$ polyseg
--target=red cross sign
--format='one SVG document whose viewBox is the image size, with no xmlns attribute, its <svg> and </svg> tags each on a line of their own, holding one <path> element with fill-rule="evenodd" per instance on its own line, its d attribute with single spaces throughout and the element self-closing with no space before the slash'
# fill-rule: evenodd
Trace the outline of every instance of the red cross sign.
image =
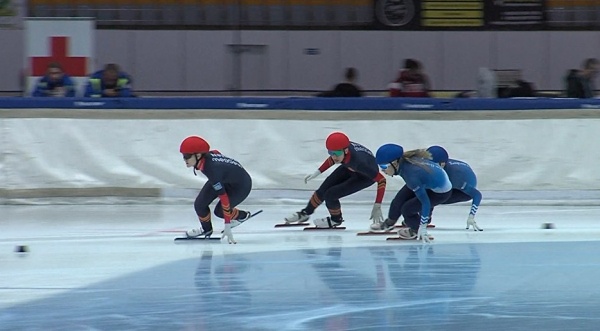
<svg viewBox="0 0 600 331">
<path fill-rule="evenodd" d="M 31 57 L 31 64 L 32 76 L 44 76 L 46 73 L 47 67 L 50 63 L 55 62 L 59 63 L 62 67 L 65 73 L 71 76 L 78 77 L 82 77 L 88 75 L 87 64 L 87 57 L 72 57 L 68 55 L 69 37 L 61 36 L 52 36 L 50 39 L 50 56 L 44 57 Z"/>
</svg>

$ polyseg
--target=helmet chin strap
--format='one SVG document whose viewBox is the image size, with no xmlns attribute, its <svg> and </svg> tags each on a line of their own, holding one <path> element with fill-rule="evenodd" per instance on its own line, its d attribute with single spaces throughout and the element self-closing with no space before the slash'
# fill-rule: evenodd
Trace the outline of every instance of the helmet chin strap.
<svg viewBox="0 0 600 331">
<path fill-rule="evenodd" d="M 203 155 L 202 153 L 200 158 L 198 158 L 197 154 L 194 154 L 194 156 L 196 159 L 196 161 L 193 168 L 193 172 L 196 177 L 197 175 L 196 170 L 203 156 Z"/>
<path fill-rule="evenodd" d="M 398 173 L 398 169 L 393 163 L 393 162 L 391 163 L 390 164 L 394 170 L 394 174 L 393 172 L 392 177 Z"/>
</svg>

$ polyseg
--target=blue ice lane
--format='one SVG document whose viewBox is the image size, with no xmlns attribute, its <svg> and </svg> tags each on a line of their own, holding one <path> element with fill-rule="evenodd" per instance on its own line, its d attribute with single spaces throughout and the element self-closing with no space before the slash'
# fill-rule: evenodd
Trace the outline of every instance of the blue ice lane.
<svg viewBox="0 0 600 331">
<path fill-rule="evenodd" d="M 525 243 L 456 245 L 395 243 L 374 247 L 320 249 L 214 256 L 209 244 L 198 258 L 178 261 L 53 297 L 32 302 L 0 311 L 0 330 L 320 330 L 572 330 L 598 330 L 600 310 L 599 269 L 600 242 L 565 242 L 561 243 Z"/>
</svg>

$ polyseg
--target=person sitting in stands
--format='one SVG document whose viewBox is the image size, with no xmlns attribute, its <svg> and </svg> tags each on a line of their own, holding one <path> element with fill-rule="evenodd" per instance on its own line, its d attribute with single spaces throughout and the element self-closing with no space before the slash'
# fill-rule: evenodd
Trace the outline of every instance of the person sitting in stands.
<svg viewBox="0 0 600 331">
<path fill-rule="evenodd" d="M 131 83 L 131 79 L 129 75 L 121 71 L 118 65 L 114 64 L 107 64 L 103 70 L 98 71 L 91 75 L 84 94 L 84 97 L 92 97 L 97 98 L 104 97 L 132 97 Z"/>
<path fill-rule="evenodd" d="M 75 86 L 73 81 L 69 76 L 65 74 L 60 64 L 55 62 L 48 64 L 46 75 L 39 79 L 32 94 L 33 97 L 75 97 Z"/>
<path fill-rule="evenodd" d="M 595 97 L 595 87 L 594 80 L 600 69 L 600 62 L 595 58 L 590 58 L 585 60 L 581 70 L 571 69 L 566 78 L 566 96 L 570 98 L 591 98 Z"/>
<path fill-rule="evenodd" d="M 340 83 L 335 86 L 333 90 L 320 93 L 316 96 L 323 97 L 361 97 L 362 93 L 361 88 L 356 85 L 355 82 L 357 78 L 357 69 L 350 67 L 345 70 L 345 82 Z"/>
<path fill-rule="evenodd" d="M 397 79 L 389 85 L 389 93 L 390 97 L 430 97 L 429 90 L 430 92 L 430 85 L 428 76 L 423 73 L 422 65 L 417 60 L 411 59 L 406 59 L 404 63 L 404 69 L 401 70 Z"/>
</svg>

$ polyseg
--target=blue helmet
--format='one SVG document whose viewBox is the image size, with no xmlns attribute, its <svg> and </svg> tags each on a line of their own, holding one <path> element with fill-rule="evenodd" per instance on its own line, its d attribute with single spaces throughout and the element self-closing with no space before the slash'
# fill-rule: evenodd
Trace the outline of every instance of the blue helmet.
<svg viewBox="0 0 600 331">
<path fill-rule="evenodd" d="M 437 146 L 430 146 L 427 150 L 432 156 L 432 161 L 436 163 L 447 163 L 449 158 L 447 151 L 443 148 L 443 147 L 435 145 Z"/>
<path fill-rule="evenodd" d="M 387 164 L 393 161 L 401 158 L 404 152 L 403 147 L 399 145 L 395 144 L 387 144 L 380 146 L 376 153 L 376 160 L 377 164 Z"/>
</svg>

